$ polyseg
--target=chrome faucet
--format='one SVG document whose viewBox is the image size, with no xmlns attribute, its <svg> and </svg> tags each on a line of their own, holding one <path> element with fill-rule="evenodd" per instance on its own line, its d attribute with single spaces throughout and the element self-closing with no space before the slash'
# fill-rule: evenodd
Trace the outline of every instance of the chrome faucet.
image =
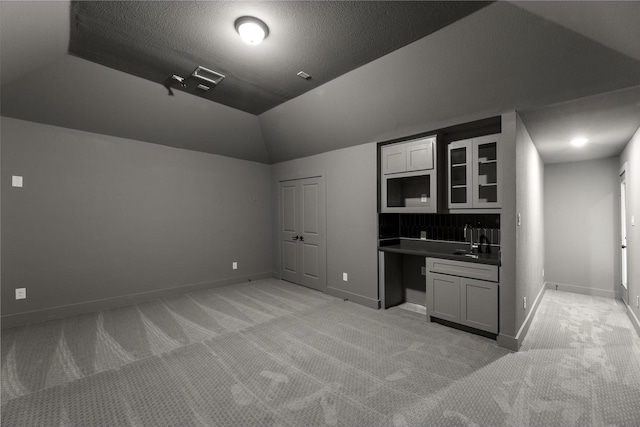
<svg viewBox="0 0 640 427">
<path fill-rule="evenodd" d="M 484 253 L 491 253 L 490 241 L 489 240 L 485 234 L 482 234 L 479 239 L 479 246 L 478 251 L 479 253 L 483 253 L 482 245 L 483 241 L 485 242 L 486 246 L 486 252 Z"/>
<path fill-rule="evenodd" d="M 470 253 L 474 253 L 478 246 L 474 245 L 473 238 L 473 228 L 470 224 L 465 224 L 464 231 L 464 237 L 466 241 L 467 239 L 467 232 L 468 232 L 470 248 Z"/>
</svg>

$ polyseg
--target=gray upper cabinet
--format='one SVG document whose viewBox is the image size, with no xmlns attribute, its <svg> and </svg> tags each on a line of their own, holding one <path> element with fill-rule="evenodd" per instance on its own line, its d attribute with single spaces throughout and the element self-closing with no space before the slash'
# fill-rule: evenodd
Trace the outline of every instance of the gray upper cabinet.
<svg viewBox="0 0 640 427">
<path fill-rule="evenodd" d="M 434 167 L 434 158 L 436 137 L 434 136 L 388 145 L 382 147 L 382 173 L 385 175 L 399 173 L 433 169 Z"/>
<path fill-rule="evenodd" d="M 485 136 L 452 142 L 448 147 L 448 206 L 450 210 L 467 210 L 471 209 L 480 210 L 489 210 L 501 208 L 501 178 L 502 172 L 500 154 L 500 134 Z"/>
<path fill-rule="evenodd" d="M 412 213 L 437 213 L 437 175 L 435 158 L 436 152 L 436 135 L 417 139 L 381 146 L 381 212 Z"/>
</svg>

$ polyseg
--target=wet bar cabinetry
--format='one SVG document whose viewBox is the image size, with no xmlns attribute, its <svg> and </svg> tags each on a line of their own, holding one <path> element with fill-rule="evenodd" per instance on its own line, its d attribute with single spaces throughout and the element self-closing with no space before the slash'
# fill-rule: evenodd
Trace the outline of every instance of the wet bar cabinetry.
<svg viewBox="0 0 640 427">
<path fill-rule="evenodd" d="M 434 135 L 381 146 L 381 212 L 414 213 L 437 213 L 437 187 L 436 136 Z"/>
<path fill-rule="evenodd" d="M 452 142 L 448 146 L 448 160 L 447 164 L 448 174 L 448 207 L 452 213 L 459 212 L 469 212 L 469 210 L 482 210 L 486 212 L 501 208 L 501 163 L 499 146 L 500 142 L 500 134 L 495 134 Z"/>
<path fill-rule="evenodd" d="M 427 275 L 426 280 L 426 297 L 427 317 L 440 319 L 494 334 L 498 334 L 498 293 L 499 287 L 498 266 L 472 263 L 434 258 L 426 258 Z"/>
</svg>

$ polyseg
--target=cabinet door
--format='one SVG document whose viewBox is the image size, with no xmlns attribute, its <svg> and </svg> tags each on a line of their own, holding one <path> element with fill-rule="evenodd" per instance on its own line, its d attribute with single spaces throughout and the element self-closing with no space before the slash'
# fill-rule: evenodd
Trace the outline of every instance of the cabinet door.
<svg viewBox="0 0 640 427">
<path fill-rule="evenodd" d="M 460 283 L 461 279 L 458 277 L 445 275 L 434 273 L 427 273 L 426 299 L 427 315 L 457 323 L 460 323 Z"/>
<path fill-rule="evenodd" d="M 407 160 L 406 171 L 412 171 L 434 169 L 434 155 L 435 137 L 429 138 L 411 142 L 406 144 L 406 156 Z"/>
<path fill-rule="evenodd" d="M 472 162 L 473 178 L 473 208 L 501 208 L 501 170 L 499 144 L 500 139 L 500 135 L 496 134 L 473 139 L 473 158 Z"/>
<path fill-rule="evenodd" d="M 471 279 L 462 278 L 460 281 L 460 300 L 461 316 L 460 323 L 467 326 L 493 333 L 498 333 L 498 283 Z"/>
<path fill-rule="evenodd" d="M 381 151 L 382 159 L 381 158 L 382 166 L 382 174 L 389 174 L 405 172 L 407 168 L 407 161 L 406 146 L 403 144 L 395 144 L 391 145 L 383 146 Z"/>
<path fill-rule="evenodd" d="M 472 140 L 464 140 L 451 143 L 448 147 L 448 206 L 451 209 L 464 208 L 473 208 L 472 195 Z"/>
</svg>

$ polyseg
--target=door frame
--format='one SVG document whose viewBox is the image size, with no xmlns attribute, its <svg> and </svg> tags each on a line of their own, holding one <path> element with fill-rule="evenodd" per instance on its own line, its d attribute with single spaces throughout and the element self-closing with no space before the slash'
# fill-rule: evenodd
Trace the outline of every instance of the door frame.
<svg viewBox="0 0 640 427">
<path fill-rule="evenodd" d="M 628 165 L 626 161 L 619 170 L 619 175 L 618 179 L 620 194 L 619 203 L 620 211 L 619 222 L 620 220 L 619 240 L 621 275 L 621 295 L 624 302 L 628 304 L 628 256 L 627 251 L 628 221 L 627 223 L 628 215 L 628 193 L 627 189 Z"/>
<path fill-rule="evenodd" d="M 323 227 L 324 231 L 323 240 L 323 255 L 325 262 L 323 274 L 324 274 L 324 284 L 321 291 L 325 293 L 328 286 L 327 246 L 327 213 L 326 209 L 327 203 L 327 188 L 325 174 L 324 172 L 318 171 L 317 173 L 295 174 L 287 174 L 277 179 L 277 216 L 278 216 L 276 237 L 278 242 L 277 246 L 278 260 L 278 268 L 277 275 L 281 281 L 283 276 L 282 243 L 280 234 L 283 224 L 282 204 L 281 184 L 285 182 L 296 181 L 312 178 L 320 178 L 324 191 L 324 204 L 320 207 L 323 211 L 322 218 L 324 222 Z"/>
</svg>

